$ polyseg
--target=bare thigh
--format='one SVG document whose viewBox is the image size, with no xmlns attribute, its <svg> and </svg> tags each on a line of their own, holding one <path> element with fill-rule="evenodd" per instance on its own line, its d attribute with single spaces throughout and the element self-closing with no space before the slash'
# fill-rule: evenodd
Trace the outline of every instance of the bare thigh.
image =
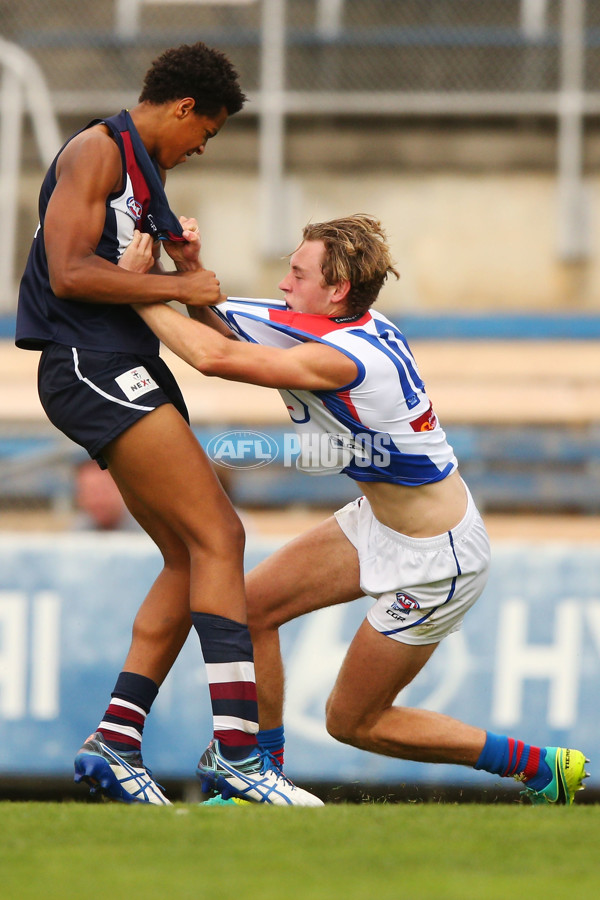
<svg viewBox="0 0 600 900">
<path fill-rule="evenodd" d="M 116 439 L 103 451 L 113 477 L 131 502 L 135 503 L 138 516 L 145 510 L 150 518 L 156 516 L 185 542 L 203 535 L 218 534 L 220 528 L 237 517 L 231 504 L 217 478 L 210 462 L 188 425 L 172 405 L 166 403 L 134 424 Z"/>
<path fill-rule="evenodd" d="M 343 533 L 334 517 L 330 518 L 284 546 L 254 568 L 246 577 L 246 588 L 249 620 L 256 629 L 275 628 L 297 617 L 318 609 L 351 601 L 361 597 L 358 556 L 355 548 Z"/>
<path fill-rule="evenodd" d="M 167 567 L 187 570 L 190 608 L 246 621 L 243 570 L 244 531 L 239 519 L 215 474 L 210 462 L 187 424 L 173 406 L 165 404 L 143 418 L 112 442 L 103 452 L 113 476 L 132 512 L 161 550 Z"/>
</svg>

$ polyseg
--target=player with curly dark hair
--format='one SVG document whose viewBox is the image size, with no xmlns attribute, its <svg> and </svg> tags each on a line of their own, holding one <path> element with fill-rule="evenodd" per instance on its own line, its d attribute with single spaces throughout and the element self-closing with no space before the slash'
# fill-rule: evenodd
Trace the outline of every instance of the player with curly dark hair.
<svg viewBox="0 0 600 900">
<path fill-rule="evenodd" d="M 252 645 L 247 626 L 243 568 L 244 529 L 191 429 L 183 397 L 173 377 L 159 356 L 159 342 L 130 305 L 173 299 L 189 304 L 219 301 L 221 288 L 215 274 L 202 268 L 197 221 L 173 215 L 164 192 L 165 172 L 205 151 L 206 144 L 245 103 L 235 69 L 222 53 L 201 43 L 167 50 L 149 69 L 138 105 L 104 120 L 95 120 L 65 143 L 47 173 L 40 194 L 40 219 L 20 288 L 16 340 L 19 347 L 41 351 L 38 382 L 41 402 L 51 422 L 88 451 L 101 467 L 109 469 L 131 513 L 159 547 L 165 564 L 136 615 L 131 645 L 104 716 L 75 758 L 75 776 L 112 799 L 164 805 L 169 802 L 143 763 L 141 748 L 143 725 L 160 686 L 193 626 L 197 630 L 206 666 L 214 719 L 213 735 L 233 785 L 241 784 L 247 799 L 277 804 L 322 805 L 318 799 L 296 788 L 257 746 L 258 719 Z M 166 278 L 159 259 L 162 247 L 175 264 L 175 275 Z"/>
<path fill-rule="evenodd" d="M 192 45 L 183 45 L 177 48 L 170 48 L 154 61 L 145 76 L 142 91 L 139 98 L 139 103 L 163 104 L 181 97 L 182 92 L 188 94 L 194 99 L 196 112 L 214 116 L 218 114 L 221 109 L 225 108 L 230 116 L 240 111 L 246 99 L 239 86 L 237 73 L 228 58 L 221 52 L 208 47 L 202 41 Z"/>
</svg>

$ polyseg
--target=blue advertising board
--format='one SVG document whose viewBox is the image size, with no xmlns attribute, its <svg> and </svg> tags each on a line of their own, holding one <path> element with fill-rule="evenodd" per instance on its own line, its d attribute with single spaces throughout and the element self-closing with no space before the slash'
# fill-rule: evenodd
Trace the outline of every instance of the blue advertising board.
<svg viewBox="0 0 600 900">
<path fill-rule="evenodd" d="M 144 534 L 0 535 L 0 775 L 68 775 L 78 747 L 100 720 L 128 648 L 134 613 L 162 564 L 158 552 Z M 540 745 L 566 745 L 582 749 L 592 759 L 600 758 L 598 691 L 600 684 L 600 554 L 596 545 L 495 542 L 490 580 L 483 596 L 467 616 L 462 630 L 442 643 L 423 672 L 400 696 L 397 703 L 424 707 Z M 414 763 L 365 753 L 334 741 L 324 730 L 324 705 L 348 645 L 370 603 L 364 598 L 353 603 L 321 611 L 286 625 L 281 632 L 287 674 L 286 727 L 286 770 L 293 779 L 310 781 L 483 786 L 499 780 L 468 768 Z M 211 734 L 210 703 L 199 643 L 193 632 L 162 688 L 145 729 L 144 756 L 159 778 L 190 778 Z M 255 565 L 278 545 L 249 540 L 247 567 Z"/>
</svg>

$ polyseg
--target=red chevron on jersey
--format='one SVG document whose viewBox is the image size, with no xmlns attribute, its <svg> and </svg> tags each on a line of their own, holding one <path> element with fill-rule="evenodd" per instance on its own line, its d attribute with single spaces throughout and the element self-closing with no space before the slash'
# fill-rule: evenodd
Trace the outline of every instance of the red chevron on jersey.
<svg viewBox="0 0 600 900">
<path fill-rule="evenodd" d="M 350 390 L 346 390 L 344 391 L 338 391 L 337 395 L 340 399 L 345 405 L 350 415 L 355 419 L 357 423 L 362 423 L 359 415 L 352 400 Z"/>
<path fill-rule="evenodd" d="M 269 320 L 286 325 L 298 331 L 306 332 L 317 337 L 321 337 L 336 330 L 347 328 L 350 324 L 354 327 L 360 327 L 371 320 L 371 313 L 367 312 L 359 318 L 343 317 L 332 317 L 302 313 L 289 309 L 269 309 Z"/>
<path fill-rule="evenodd" d="M 123 145 L 127 164 L 127 173 L 129 176 L 133 190 L 133 197 L 141 206 L 142 214 L 135 219 L 138 222 L 147 215 L 150 201 L 150 192 L 146 181 L 137 163 L 131 140 L 131 136 L 128 131 L 120 132 L 123 141 Z M 138 223 L 137 228 L 141 227 Z"/>
</svg>

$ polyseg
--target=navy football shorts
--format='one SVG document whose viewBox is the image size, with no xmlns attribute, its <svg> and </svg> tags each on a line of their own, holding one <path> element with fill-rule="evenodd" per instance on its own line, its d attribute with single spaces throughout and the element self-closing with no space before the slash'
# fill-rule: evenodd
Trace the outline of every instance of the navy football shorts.
<svg viewBox="0 0 600 900">
<path fill-rule="evenodd" d="M 106 463 L 101 452 L 109 443 L 142 417 L 165 403 L 172 403 L 189 425 L 189 414 L 179 387 L 169 368 L 159 356 L 151 356 L 86 350 L 52 343 L 43 348 L 38 371 L 38 392 L 43 408 L 51 422 L 68 437 L 86 449 L 89 454 L 102 468 L 106 468 Z"/>
</svg>

